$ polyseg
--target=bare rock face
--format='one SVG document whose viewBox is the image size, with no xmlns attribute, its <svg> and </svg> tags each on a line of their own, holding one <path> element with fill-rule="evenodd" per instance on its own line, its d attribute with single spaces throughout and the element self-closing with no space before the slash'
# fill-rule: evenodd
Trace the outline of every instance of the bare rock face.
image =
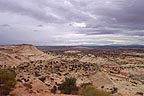
<svg viewBox="0 0 144 96">
<path fill-rule="evenodd" d="M 24 55 L 38 55 L 43 54 L 43 52 L 37 49 L 35 46 L 31 45 L 21 45 L 17 46 L 17 47 L 15 51 L 17 54 Z"/>
<path fill-rule="evenodd" d="M 32 60 L 43 59 L 48 59 L 52 57 L 50 56 L 49 56 L 43 52 L 37 49 L 35 46 L 31 45 L 24 44 L 22 45 L 16 45 L 4 46 L 0 46 L 0 65 L 11 66 L 16 66 L 23 62 L 28 62 Z"/>
</svg>

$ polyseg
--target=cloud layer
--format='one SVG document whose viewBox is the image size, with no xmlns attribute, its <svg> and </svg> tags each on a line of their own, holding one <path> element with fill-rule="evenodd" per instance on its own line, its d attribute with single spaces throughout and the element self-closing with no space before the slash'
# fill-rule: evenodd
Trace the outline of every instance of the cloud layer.
<svg viewBox="0 0 144 96">
<path fill-rule="evenodd" d="M 0 0 L 0 44 L 8 44 L 27 43 L 31 43 L 37 45 L 86 45 L 90 44 L 95 45 L 123 44 L 125 45 L 134 44 L 140 44 L 144 45 L 144 12 L 143 8 L 144 4 L 144 0 Z"/>
</svg>

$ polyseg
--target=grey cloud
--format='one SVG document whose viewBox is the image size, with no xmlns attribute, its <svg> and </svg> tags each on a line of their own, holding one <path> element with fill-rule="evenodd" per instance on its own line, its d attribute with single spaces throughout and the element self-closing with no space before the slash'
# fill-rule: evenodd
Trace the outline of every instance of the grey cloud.
<svg viewBox="0 0 144 96">
<path fill-rule="evenodd" d="M 41 25 L 36 25 L 39 27 L 43 27 L 43 25 L 39 24 Z"/>
<path fill-rule="evenodd" d="M 0 10 L 3 12 L 7 11 L 8 12 L 16 13 L 17 14 L 29 16 L 36 19 L 41 20 L 45 22 L 57 22 L 57 18 L 56 18 L 50 14 L 48 13 L 46 14 L 44 10 L 39 7 L 31 2 L 28 2 L 27 0 L 20 2 L 22 1 L 15 0 L 11 1 L 13 0 L 0 0 Z"/>
<path fill-rule="evenodd" d="M 79 33 L 81 33 L 89 35 L 97 35 L 110 34 L 119 34 L 120 31 L 121 33 L 121 30 L 112 29 L 114 30 L 110 29 L 106 29 L 104 28 L 102 29 L 90 29 L 80 30 Z"/>
<path fill-rule="evenodd" d="M 126 33 L 127 35 L 134 36 L 141 36 L 139 37 L 143 38 L 144 41 L 143 35 L 144 37 L 144 31 L 142 32 L 137 31 L 135 32 Z"/>
<path fill-rule="evenodd" d="M 144 37 L 144 12 L 143 8 L 144 4 L 144 0 L 0 0 L 0 13 L 2 14 L 7 13 L 12 15 L 13 14 L 17 15 L 17 21 L 13 22 L 8 22 L 13 18 L 9 18 L 1 23 L 0 21 L 0 28 L 1 26 L 0 33 L 2 33 L 4 29 L 6 33 L 7 31 L 7 35 L 5 35 L 5 38 L 10 40 L 11 41 L 16 42 L 15 38 L 18 31 L 21 31 L 21 34 L 25 35 L 25 29 L 27 29 L 28 35 L 32 34 L 36 38 L 38 38 L 41 33 L 43 37 L 44 36 L 48 36 L 49 37 L 44 37 L 46 39 L 39 39 L 42 40 L 46 40 L 43 42 L 53 43 L 58 41 L 56 40 L 52 40 L 54 35 L 65 34 L 85 34 L 86 36 L 105 35 L 114 35 L 131 36 L 131 38 L 137 41 L 141 41 L 144 40 L 143 35 Z M 87 27 L 80 28 L 76 28 L 70 25 L 75 22 L 78 23 L 85 23 Z M 10 37 L 11 36 L 7 36 L 9 31 L 7 27 L 12 27 L 10 26 L 15 26 L 13 31 L 13 38 L 9 39 Z M 29 37 L 30 42 L 39 42 L 35 40 Z M 21 24 L 21 19 L 28 20 L 30 21 L 28 21 Z M 35 19 L 36 24 L 34 25 L 30 22 L 34 21 L 31 19 Z M 96 43 L 92 41 L 88 41 L 86 42 L 94 43 Z M 1 18 L 5 18 L 7 17 L 1 16 L 0 15 Z M 57 40 L 63 42 L 64 44 L 64 40 Z M 138 39 L 133 37 L 138 36 Z M 25 25 L 29 23 L 29 26 Z M 37 36 L 36 33 L 40 33 Z M 106 43 L 108 41 L 106 40 L 105 40 Z M 101 41 L 102 42 L 104 43 L 104 41 Z M 19 26 L 17 25 L 20 24 Z M 46 32 L 48 33 L 43 33 Z M 1 34 L 0 37 L 2 36 Z M 123 38 L 122 36 L 121 39 Z M 112 38 L 115 39 L 117 38 Z M 76 40 L 71 40 L 74 41 Z"/>
<path fill-rule="evenodd" d="M 4 24 L 0 25 L 2 27 L 10 27 L 10 25 L 8 24 Z"/>
</svg>

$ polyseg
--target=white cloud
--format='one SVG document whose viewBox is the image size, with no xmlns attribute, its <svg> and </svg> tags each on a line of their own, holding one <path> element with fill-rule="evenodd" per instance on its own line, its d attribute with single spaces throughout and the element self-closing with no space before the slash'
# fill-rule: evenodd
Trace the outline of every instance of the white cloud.
<svg viewBox="0 0 144 96">
<path fill-rule="evenodd" d="M 75 22 L 71 24 L 73 25 L 71 26 L 76 27 L 86 27 L 86 23 L 82 22 L 82 23 Z"/>
<path fill-rule="evenodd" d="M 64 4 L 68 6 L 73 7 L 73 6 L 70 1 L 66 0 L 64 0 Z"/>
</svg>

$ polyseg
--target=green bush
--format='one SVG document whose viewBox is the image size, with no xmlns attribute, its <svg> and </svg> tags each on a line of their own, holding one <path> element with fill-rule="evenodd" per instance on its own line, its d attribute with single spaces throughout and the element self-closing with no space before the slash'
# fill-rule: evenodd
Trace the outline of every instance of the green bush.
<svg viewBox="0 0 144 96">
<path fill-rule="evenodd" d="M 82 87 L 79 92 L 80 95 L 85 96 L 111 96 L 110 93 L 107 92 L 102 90 L 97 89 L 95 86 L 89 85 L 88 86 Z"/>
<path fill-rule="evenodd" d="M 14 71 L 6 69 L 0 69 L 0 94 L 3 96 L 4 95 L 8 95 L 10 92 L 15 86 L 16 82 L 15 77 L 16 77 L 16 73 Z"/>
<path fill-rule="evenodd" d="M 76 79 L 71 77 L 72 78 L 65 78 L 65 81 L 61 84 L 60 84 L 58 88 L 62 93 L 67 94 L 77 94 L 78 93 L 78 89 L 79 89 L 76 85 Z"/>
</svg>

